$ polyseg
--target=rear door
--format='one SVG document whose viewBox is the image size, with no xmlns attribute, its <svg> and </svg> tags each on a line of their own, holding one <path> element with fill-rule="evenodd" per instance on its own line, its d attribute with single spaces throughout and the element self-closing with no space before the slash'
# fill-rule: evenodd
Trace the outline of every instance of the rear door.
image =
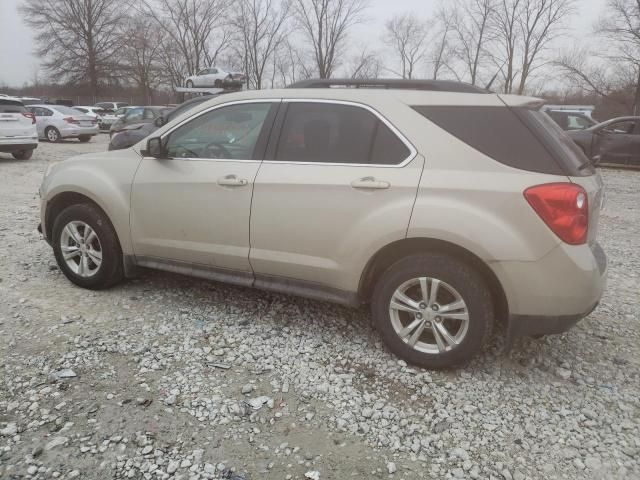
<svg viewBox="0 0 640 480">
<path fill-rule="evenodd" d="M 357 291 L 361 259 L 376 242 L 384 244 L 405 237 L 424 162 L 409 142 L 389 123 L 373 110 L 360 104 L 333 101 L 289 100 L 283 104 L 282 117 L 276 122 L 278 133 L 270 144 L 266 159 L 261 166 L 255 182 L 251 216 L 251 247 L 250 260 L 256 276 L 256 286 L 291 279 L 349 292 Z"/>
<path fill-rule="evenodd" d="M 32 137 L 33 133 L 33 123 L 32 118 L 23 115 L 29 112 L 20 101 L 0 98 L 0 138 L 13 137 Z"/>
</svg>

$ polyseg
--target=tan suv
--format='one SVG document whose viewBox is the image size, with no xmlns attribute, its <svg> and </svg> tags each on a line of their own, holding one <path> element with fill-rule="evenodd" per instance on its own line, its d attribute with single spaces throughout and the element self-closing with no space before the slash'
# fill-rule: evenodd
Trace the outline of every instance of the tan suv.
<svg viewBox="0 0 640 480">
<path fill-rule="evenodd" d="M 136 267 L 147 267 L 350 305 L 370 304 L 374 323 L 390 350 L 413 364 L 434 368 L 464 364 L 479 351 L 496 321 L 507 320 L 509 337 L 562 332 L 595 309 L 605 287 L 606 257 L 595 239 L 604 185 L 587 158 L 540 108 L 543 103 L 535 98 L 490 94 L 468 85 L 450 82 L 309 81 L 289 89 L 239 92 L 207 101 L 158 130 L 153 137 L 127 150 L 83 155 L 49 166 L 41 187 L 41 231 L 52 247 L 61 270 L 74 284 L 93 289 L 106 288 L 135 273 Z"/>
</svg>

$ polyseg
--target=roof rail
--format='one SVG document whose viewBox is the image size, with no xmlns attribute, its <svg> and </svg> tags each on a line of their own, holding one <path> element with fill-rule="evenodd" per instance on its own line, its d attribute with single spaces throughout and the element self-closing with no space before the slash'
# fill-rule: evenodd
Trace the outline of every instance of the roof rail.
<svg viewBox="0 0 640 480">
<path fill-rule="evenodd" d="M 443 80 L 418 80 L 396 79 L 330 79 L 312 79 L 295 82 L 286 88 L 353 88 L 376 89 L 393 89 L 416 90 L 467 93 L 490 93 L 489 91 L 480 87 L 462 82 Z"/>
</svg>

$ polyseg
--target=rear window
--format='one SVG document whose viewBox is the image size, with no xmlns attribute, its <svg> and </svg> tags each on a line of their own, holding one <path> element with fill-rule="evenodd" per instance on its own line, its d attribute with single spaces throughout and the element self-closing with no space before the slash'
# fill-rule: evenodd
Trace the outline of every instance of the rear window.
<svg viewBox="0 0 640 480">
<path fill-rule="evenodd" d="M 414 106 L 414 110 L 473 148 L 499 162 L 514 168 L 533 172 L 557 175 L 585 175 L 587 171 L 579 172 L 578 167 L 587 160 L 580 150 L 546 114 L 524 108 L 516 108 L 481 106 Z"/>
<path fill-rule="evenodd" d="M 20 113 L 28 111 L 21 102 L 13 100 L 0 99 L 0 113 Z"/>
<path fill-rule="evenodd" d="M 67 106 L 61 105 L 54 105 L 50 106 L 50 108 L 56 111 L 65 115 L 77 115 L 79 112 L 75 109 Z"/>
</svg>

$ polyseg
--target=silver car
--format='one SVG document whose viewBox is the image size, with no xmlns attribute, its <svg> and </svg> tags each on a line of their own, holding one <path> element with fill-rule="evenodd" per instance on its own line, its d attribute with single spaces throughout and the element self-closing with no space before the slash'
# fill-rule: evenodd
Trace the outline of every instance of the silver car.
<svg viewBox="0 0 640 480">
<path fill-rule="evenodd" d="M 177 117 L 132 148 L 81 156 L 51 165 L 41 185 L 41 231 L 51 246 L 61 271 L 75 284 L 90 289 L 106 288 L 135 273 L 137 267 L 147 267 L 354 306 L 369 305 L 374 325 L 390 350 L 413 364 L 435 369 L 466 363 L 479 352 L 497 322 L 506 324 L 508 336 L 559 333 L 569 328 L 596 308 L 606 284 L 607 258 L 597 241 L 598 221 L 603 200 L 603 181 L 586 157 L 541 109 L 542 100 L 528 97 L 492 94 L 469 85 L 443 81 L 398 81 L 322 80 L 301 83 L 289 89 L 236 92 L 211 99 Z"/>
<path fill-rule="evenodd" d="M 36 125 L 39 138 L 47 140 L 51 142 L 58 142 L 63 139 L 72 138 L 76 138 L 82 142 L 87 142 L 95 135 L 99 133 L 98 119 L 78 111 L 70 107 L 59 105 L 31 105 L 27 108 L 32 112 L 36 119 Z"/>
</svg>

